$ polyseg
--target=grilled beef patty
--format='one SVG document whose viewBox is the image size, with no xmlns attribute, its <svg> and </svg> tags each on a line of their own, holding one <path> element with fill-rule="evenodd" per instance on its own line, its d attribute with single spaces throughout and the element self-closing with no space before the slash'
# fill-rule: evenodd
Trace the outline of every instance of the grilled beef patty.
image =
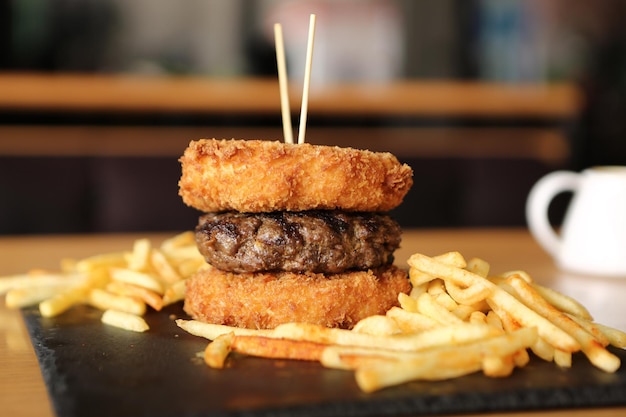
<svg viewBox="0 0 626 417">
<path fill-rule="evenodd" d="M 277 271 L 327 273 L 338 273 L 351 270 L 365 270 L 393 263 L 393 253 L 399 246 L 401 239 L 401 228 L 389 215 L 382 214 L 333 211 L 305 211 L 300 212 L 243 213 L 236 212 L 210 213 L 201 216 L 196 231 L 196 240 L 200 251 L 209 264 L 221 270 L 240 273 L 247 272 Z"/>
</svg>

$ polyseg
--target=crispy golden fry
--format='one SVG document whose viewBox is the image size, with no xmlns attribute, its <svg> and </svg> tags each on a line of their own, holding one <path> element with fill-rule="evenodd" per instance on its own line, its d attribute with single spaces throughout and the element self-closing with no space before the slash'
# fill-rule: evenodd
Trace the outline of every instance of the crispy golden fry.
<svg viewBox="0 0 626 417">
<path fill-rule="evenodd" d="M 6 293 L 5 300 L 6 306 L 9 308 L 21 308 L 34 305 L 52 297 L 61 292 L 68 289 L 71 286 L 65 285 L 52 285 L 48 286 L 23 288 L 17 288 L 10 290 Z"/>
<path fill-rule="evenodd" d="M 469 315 L 468 320 L 470 323 L 481 324 L 487 324 L 487 316 L 484 312 L 476 310 L 477 311 L 474 311 Z"/>
<path fill-rule="evenodd" d="M 417 298 L 410 295 L 404 294 L 406 293 L 399 293 L 398 296 L 398 302 L 401 308 L 406 311 L 411 312 L 416 312 L 418 311 L 418 307 Z"/>
<path fill-rule="evenodd" d="M 468 261 L 466 269 L 469 271 L 474 273 L 482 277 L 487 278 L 489 274 L 490 270 L 490 264 L 484 260 L 479 258 L 473 258 Z"/>
<path fill-rule="evenodd" d="M 458 286 L 462 288 L 468 288 L 474 286 L 478 288 L 474 291 L 485 291 L 481 288 L 486 287 L 487 291 L 492 284 L 487 280 L 480 276 L 464 269 L 439 262 L 435 259 L 421 254 L 414 254 L 409 258 L 408 262 L 411 267 L 428 274 L 438 277 L 446 277 L 445 281 L 450 281 Z"/>
<path fill-rule="evenodd" d="M 145 239 L 137 239 L 134 243 L 132 252 L 127 262 L 127 268 L 136 271 L 148 271 L 150 268 L 150 254 L 152 247 L 152 245 L 149 239 L 143 238 Z"/>
<path fill-rule="evenodd" d="M 394 319 L 388 316 L 378 315 L 373 315 L 361 320 L 353 327 L 352 331 L 356 332 L 378 336 L 388 336 L 402 333 L 402 329 Z"/>
<path fill-rule="evenodd" d="M 76 263 L 76 271 L 79 272 L 88 273 L 98 269 L 105 269 L 107 270 L 114 267 L 124 267 L 127 263 L 124 252 L 112 253 L 92 256 L 81 260 Z"/>
<path fill-rule="evenodd" d="M 211 340 L 214 340 L 222 334 L 234 333 L 236 335 L 250 335 L 271 336 L 272 330 L 261 329 L 263 330 L 241 328 L 230 326 L 206 323 L 194 320 L 189 320 L 177 319 L 176 324 L 182 329 L 191 334 Z"/>
<path fill-rule="evenodd" d="M 590 334 L 591 334 L 596 341 L 605 347 L 611 344 L 609 339 L 602 331 L 599 326 L 592 322 L 574 315 L 567 313 L 563 313 L 568 317 L 577 324 Z"/>
<path fill-rule="evenodd" d="M 163 285 L 153 276 L 149 274 L 135 271 L 125 268 L 111 268 L 111 278 L 116 281 L 124 282 L 146 288 L 161 295 L 164 293 Z"/>
<path fill-rule="evenodd" d="M 514 355 L 508 355 L 506 356 L 487 356 L 483 358 L 481 366 L 484 374 L 490 377 L 505 377 L 511 375 L 516 365 L 514 358 Z"/>
<path fill-rule="evenodd" d="M 572 298 L 558 292 L 552 289 L 535 284 L 532 284 L 533 288 L 548 302 L 561 311 L 586 320 L 594 320 L 586 308 L 577 301 Z M 524 279 L 523 275 L 518 275 L 521 277 L 528 282 L 528 280 Z"/>
<path fill-rule="evenodd" d="M 442 325 L 450 325 L 462 323 L 462 320 L 435 301 L 429 293 L 423 293 L 418 300 L 418 312 L 434 320 Z"/>
<path fill-rule="evenodd" d="M 514 271 L 509 271 L 499 275 L 499 276 L 490 277 L 489 279 L 495 281 L 504 281 L 510 276 L 514 275 L 518 275 L 527 282 L 529 283 L 533 283 L 533 279 L 532 278 L 526 271 L 520 270 L 512 270 Z M 494 282 L 497 284 L 500 282 Z"/>
<path fill-rule="evenodd" d="M 383 337 L 357 333 L 348 330 L 333 328 L 327 328 L 322 326 L 303 323 L 286 323 L 275 328 L 272 332 L 272 337 L 284 338 L 339 345 L 368 347 L 402 351 L 416 351 L 452 343 L 464 343 L 495 335 L 494 329 L 489 326 L 464 323 L 435 328 L 412 334 L 405 334 Z"/>
<path fill-rule="evenodd" d="M 268 358 L 315 361 L 319 361 L 323 351 L 327 345 L 320 343 L 306 341 L 277 338 L 272 338 L 264 336 L 244 335 L 233 335 L 232 349 L 237 352 L 253 356 Z"/>
<path fill-rule="evenodd" d="M 89 290 L 88 299 L 89 304 L 101 310 L 115 310 L 140 316 L 146 313 L 146 304 L 142 301 L 134 297 L 116 295 L 101 289 L 96 288 Z"/>
<path fill-rule="evenodd" d="M 177 269 L 180 276 L 184 279 L 188 278 L 197 272 L 201 269 L 208 266 L 206 262 L 203 258 L 181 258 L 178 260 L 174 259 L 174 261 L 177 265 Z"/>
<path fill-rule="evenodd" d="M 535 328 L 524 328 L 515 332 L 489 338 L 461 345 L 445 346 L 414 353 L 415 357 L 411 360 L 404 358 L 399 361 L 389 362 L 357 369 L 356 374 L 357 383 L 364 392 L 371 392 L 389 386 L 417 379 L 431 380 L 444 379 L 459 376 L 478 371 L 483 368 L 483 358 L 488 357 L 499 357 L 511 355 L 528 347 L 535 342 L 538 335 Z"/>
<path fill-rule="evenodd" d="M 165 253 L 170 254 L 178 249 L 182 248 L 195 247 L 195 236 L 194 232 L 190 231 L 184 231 L 167 239 L 162 242 L 160 247 Z"/>
<path fill-rule="evenodd" d="M 554 347 L 553 347 L 542 338 L 538 338 L 536 343 L 531 346 L 532 351 L 535 355 L 544 360 L 549 362 L 554 359 L 555 351 Z"/>
<path fill-rule="evenodd" d="M 438 262 L 451 266 L 458 268 L 467 268 L 467 263 L 465 259 L 460 252 L 456 251 L 452 251 L 440 255 L 434 256 L 433 259 Z"/>
<path fill-rule="evenodd" d="M 127 297 L 131 297 L 139 299 L 157 311 L 159 311 L 163 308 L 164 302 L 163 298 L 155 292 L 144 287 L 143 287 L 125 282 L 113 281 L 107 285 L 106 290 L 114 294 Z"/>
<path fill-rule="evenodd" d="M 207 365 L 211 367 L 220 369 L 224 367 L 225 361 L 232 348 L 232 346 L 235 335 L 231 332 L 219 336 L 213 341 L 208 344 L 204 352 L 204 360 Z"/>
<path fill-rule="evenodd" d="M 489 305 L 495 309 L 501 309 L 506 312 L 520 325 L 526 327 L 537 327 L 539 335 L 555 347 L 565 351 L 573 352 L 580 349 L 580 344 L 570 335 L 545 318 L 523 304 L 510 294 L 498 286 L 494 286 L 494 290 L 492 294 L 489 298 Z"/>
<path fill-rule="evenodd" d="M 570 368 L 572 365 L 572 354 L 569 352 L 565 352 L 561 350 L 555 349 L 554 352 L 554 361 L 556 365 L 562 368 Z"/>
<path fill-rule="evenodd" d="M 468 321 L 470 316 L 475 312 L 482 312 L 475 307 L 476 306 L 466 305 L 458 305 L 458 306 L 454 308 L 454 309 L 450 311 L 456 316 L 463 321 Z"/>
<path fill-rule="evenodd" d="M 181 275 L 178 272 L 170 263 L 165 255 L 161 251 L 157 249 L 152 249 L 150 256 L 151 262 L 155 270 L 163 283 L 170 285 L 174 284 L 182 279 Z"/>
<path fill-rule="evenodd" d="M 83 274 L 77 273 L 65 274 L 53 273 L 45 271 L 32 271 L 26 274 L 21 274 L 3 277 L 0 278 L 0 295 L 4 294 L 13 289 L 38 288 L 42 287 L 75 285 L 87 277 Z"/>
<path fill-rule="evenodd" d="M 455 302 L 466 305 L 471 305 L 479 303 L 486 299 L 491 293 L 491 288 L 487 286 L 471 286 L 466 288 L 462 288 L 451 280 L 446 280 L 445 283 L 446 291 Z"/>
<path fill-rule="evenodd" d="M 583 328 L 565 314 L 558 310 L 550 304 L 537 293 L 530 284 L 518 276 L 514 275 L 506 279 L 525 302 L 530 305 L 544 317 L 549 317 L 551 322 L 555 323 L 575 339 L 580 345 L 583 352 L 594 365 L 607 372 L 614 372 L 620 367 L 620 359 L 605 349 L 602 344 Z M 566 352 L 573 352 L 572 350 L 555 347 L 559 350 L 563 350 Z"/>
<path fill-rule="evenodd" d="M 66 311 L 75 305 L 85 302 L 89 289 L 87 286 L 81 285 L 69 289 L 59 293 L 50 298 L 43 301 L 39 304 L 39 308 L 40 312 L 43 317 L 54 317 Z"/>
<path fill-rule="evenodd" d="M 594 324 L 609 340 L 611 345 L 619 348 L 626 349 L 626 333 L 617 329 L 597 323 Z"/>
<path fill-rule="evenodd" d="M 184 300 L 186 289 L 186 280 L 181 280 L 170 286 L 166 289 L 162 299 L 163 305 L 166 306 L 174 303 L 180 301 Z"/>
<path fill-rule="evenodd" d="M 404 333 L 413 333 L 433 328 L 438 326 L 438 323 L 434 320 L 420 313 L 407 311 L 407 310 L 397 307 L 393 307 L 387 311 L 386 316 L 392 318 Z"/>
<path fill-rule="evenodd" d="M 409 279 L 414 289 L 428 283 L 434 279 L 435 279 L 435 276 L 425 273 L 421 271 L 416 268 L 409 268 Z"/>
<path fill-rule="evenodd" d="M 101 319 L 102 323 L 126 330 L 137 332 L 144 332 L 149 330 L 149 326 L 143 318 L 139 316 L 129 313 L 110 309 L 104 311 Z"/>
</svg>

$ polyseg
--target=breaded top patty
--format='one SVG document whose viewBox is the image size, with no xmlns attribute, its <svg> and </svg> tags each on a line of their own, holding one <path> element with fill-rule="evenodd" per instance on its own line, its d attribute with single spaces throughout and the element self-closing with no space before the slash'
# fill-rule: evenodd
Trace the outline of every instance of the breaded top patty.
<svg viewBox="0 0 626 417">
<path fill-rule="evenodd" d="M 182 174 L 179 183 L 179 193 L 186 204 L 204 212 L 240 211 L 244 212 L 301 211 L 314 209 L 383 212 L 388 211 L 399 205 L 412 185 L 412 170 L 407 164 L 402 164 L 390 153 L 320 145 L 302 144 L 288 144 L 276 141 L 202 139 L 191 142 L 181 158 Z"/>
</svg>

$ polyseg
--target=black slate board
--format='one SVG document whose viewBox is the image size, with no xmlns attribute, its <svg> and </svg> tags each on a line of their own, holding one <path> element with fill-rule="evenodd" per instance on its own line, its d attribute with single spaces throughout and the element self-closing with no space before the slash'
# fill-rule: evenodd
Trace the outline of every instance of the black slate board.
<svg viewBox="0 0 626 417">
<path fill-rule="evenodd" d="M 626 405 L 626 351 L 614 350 L 624 364 L 616 374 L 608 374 L 596 369 L 581 355 L 575 355 L 573 368 L 564 370 L 535 358 L 523 369 L 518 369 L 510 378 L 498 379 L 486 378 L 479 373 L 454 380 L 438 382 L 414 382 L 368 394 L 359 391 L 351 372 L 326 369 L 316 363 L 293 361 L 278 361 L 238 356 L 231 357 L 227 370 L 209 369 L 196 354 L 206 347 L 207 341 L 187 334 L 176 326 L 174 318 L 185 317 L 179 305 L 158 313 L 152 312 L 145 316 L 152 329 L 141 335 L 100 324 L 100 312 L 82 305 L 54 319 L 41 318 L 37 309 L 24 309 L 23 313 L 57 417 L 142 416 L 168 417 L 245 416 L 388 416 L 491 412 L 502 411 Z"/>
</svg>

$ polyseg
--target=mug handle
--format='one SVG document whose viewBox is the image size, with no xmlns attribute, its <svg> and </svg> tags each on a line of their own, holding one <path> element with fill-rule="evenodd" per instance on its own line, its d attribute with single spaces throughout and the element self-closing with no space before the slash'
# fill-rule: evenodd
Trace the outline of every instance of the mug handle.
<svg viewBox="0 0 626 417">
<path fill-rule="evenodd" d="M 561 238 L 549 222 L 548 213 L 549 206 L 554 197 L 560 193 L 569 191 L 574 192 L 577 190 L 580 182 L 580 174 L 569 171 L 556 171 L 541 178 L 532 188 L 527 199 L 526 206 L 526 219 L 531 233 L 541 246 L 549 253 L 555 257 L 559 255 L 561 244 Z"/>
</svg>

